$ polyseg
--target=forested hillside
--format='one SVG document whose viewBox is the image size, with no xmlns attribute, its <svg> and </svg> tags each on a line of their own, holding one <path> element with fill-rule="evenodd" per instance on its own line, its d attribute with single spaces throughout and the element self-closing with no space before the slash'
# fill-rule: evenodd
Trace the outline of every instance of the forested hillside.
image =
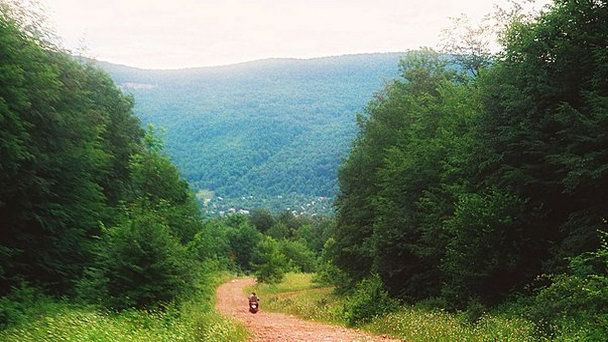
<svg viewBox="0 0 608 342">
<path fill-rule="evenodd" d="M 364 105 L 374 92 L 382 89 L 384 82 L 397 76 L 399 53 L 353 55 L 305 60 L 289 59 L 272 59 L 227 66 L 165 71 L 144 70 L 98 62 L 126 92 L 132 93 L 135 99 L 135 111 L 144 123 L 152 123 L 166 130 L 166 150 L 195 191 L 206 190 L 199 197 L 209 199 L 215 193 L 214 199 L 209 202 L 208 212 L 215 213 L 229 209 L 264 207 L 279 210 L 290 208 L 299 212 L 330 212 L 331 200 L 318 197 L 333 198 L 337 190 L 336 171 L 341 160 L 345 157 L 356 131 L 355 114 L 363 111 Z"/>
</svg>

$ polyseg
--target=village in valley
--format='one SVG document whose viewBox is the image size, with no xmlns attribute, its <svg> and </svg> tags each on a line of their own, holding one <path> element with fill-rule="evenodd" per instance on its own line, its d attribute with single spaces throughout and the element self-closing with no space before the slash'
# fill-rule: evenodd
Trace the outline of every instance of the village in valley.
<svg viewBox="0 0 608 342">
<path fill-rule="evenodd" d="M 203 214 L 214 217 L 220 217 L 237 214 L 244 215 L 249 215 L 252 210 L 258 208 L 268 208 L 273 211 L 277 212 L 282 211 L 289 211 L 295 216 L 313 216 L 331 214 L 333 213 L 333 204 L 334 198 L 322 196 L 306 196 L 298 194 L 281 195 L 273 196 L 263 196 L 249 195 L 237 197 L 225 197 L 216 195 L 214 191 L 206 189 L 197 192 L 196 196 L 201 205 Z"/>
</svg>

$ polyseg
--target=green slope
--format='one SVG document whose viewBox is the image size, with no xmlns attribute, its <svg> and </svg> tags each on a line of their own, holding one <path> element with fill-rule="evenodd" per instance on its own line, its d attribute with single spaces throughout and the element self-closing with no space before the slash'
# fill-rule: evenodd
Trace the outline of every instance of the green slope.
<svg viewBox="0 0 608 342">
<path fill-rule="evenodd" d="M 341 159 L 346 155 L 356 130 L 355 115 L 362 110 L 372 95 L 383 87 L 384 83 L 397 76 L 400 53 L 352 55 L 304 60 L 292 59 L 271 59 L 226 66 L 176 70 L 145 70 L 98 62 L 124 90 L 133 94 L 136 101 L 136 111 L 145 123 L 153 123 L 166 129 L 166 147 L 169 154 L 196 191 L 211 189 L 217 197 L 207 203 L 211 214 L 234 207 L 247 209 L 262 206 L 280 210 L 288 208 L 311 212 L 328 211 L 331 207 L 328 202 L 321 206 L 309 204 L 321 197 L 333 198 L 337 190 L 336 172 Z"/>
</svg>

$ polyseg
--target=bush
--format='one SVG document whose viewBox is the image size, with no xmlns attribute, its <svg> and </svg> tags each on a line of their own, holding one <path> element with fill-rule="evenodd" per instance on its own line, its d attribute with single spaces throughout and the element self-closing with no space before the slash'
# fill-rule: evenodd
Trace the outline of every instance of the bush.
<svg viewBox="0 0 608 342">
<path fill-rule="evenodd" d="M 538 292 L 534 299 L 528 314 L 541 330 L 541 331 L 550 335 L 564 335 L 564 339 L 569 336 L 577 340 L 606 340 L 608 336 L 608 269 L 608 236 L 604 233 L 602 237 L 602 245 L 596 252 L 587 253 L 571 259 L 570 266 L 571 274 L 563 274 L 550 277 L 551 284 Z"/>
<path fill-rule="evenodd" d="M 27 318 L 35 308 L 35 303 L 46 301 L 46 297 L 42 296 L 38 291 L 24 284 L 19 287 L 13 289 L 6 297 L 0 297 L 0 331 L 10 325 L 25 321 Z"/>
<path fill-rule="evenodd" d="M 193 274 L 188 266 L 185 248 L 179 242 L 170 232 L 170 228 L 155 213 L 144 208 L 136 208 L 122 224 L 103 231 L 97 254 L 95 265 L 87 270 L 87 275 L 79 285 L 79 293 L 86 299 L 92 299 L 114 309 L 123 309 L 132 307 L 144 308 L 171 301 L 185 289 L 192 285 Z"/>
<path fill-rule="evenodd" d="M 371 277 L 363 280 L 356 285 L 354 293 L 350 296 L 344 306 L 345 319 L 351 326 L 369 321 L 375 317 L 387 314 L 397 308 L 398 304 L 396 300 L 391 297 L 385 289 L 383 284 L 379 276 L 376 274 Z"/>
</svg>

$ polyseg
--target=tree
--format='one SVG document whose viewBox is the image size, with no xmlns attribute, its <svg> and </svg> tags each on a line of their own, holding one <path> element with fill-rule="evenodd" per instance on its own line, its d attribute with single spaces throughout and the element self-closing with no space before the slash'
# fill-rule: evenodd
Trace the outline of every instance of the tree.
<svg viewBox="0 0 608 342">
<path fill-rule="evenodd" d="M 495 190 L 485 195 L 473 194 L 461 194 L 453 216 L 445 223 L 450 239 L 446 247 L 447 251 L 441 263 L 442 270 L 445 275 L 445 284 L 442 290 L 445 297 L 455 304 L 462 306 L 472 299 L 479 297 L 491 301 L 515 287 L 520 285 L 521 275 L 529 272 L 537 266 L 538 261 L 522 259 L 523 251 L 534 246 L 526 246 L 521 218 L 524 216 L 523 202 L 512 194 Z"/>
<path fill-rule="evenodd" d="M 257 280 L 264 283 L 278 283 L 283 279 L 287 264 L 287 258 L 281 253 L 278 242 L 270 237 L 264 237 L 257 246 L 252 260 L 252 264 Z"/>
<path fill-rule="evenodd" d="M 603 2 L 590 1 L 580 2 L 557 1 L 551 10 L 532 22 L 516 22 L 504 36 L 506 47 L 499 63 L 483 78 L 485 114 L 482 121 L 481 139 L 487 142 L 486 149 L 478 153 L 488 156 L 479 172 L 485 184 L 504 188 L 522 198 L 526 202 L 525 239 L 534 242 L 534 248 L 525 252 L 525 260 L 545 260 L 543 271 L 550 272 L 565 268 L 564 258 L 595 249 L 599 244 L 595 232 L 607 207 L 604 189 L 608 186 L 605 146 L 608 140 L 603 132 L 607 123 L 606 98 L 608 94 L 608 84 L 606 80 L 606 50 L 600 47 L 608 36 L 607 23 L 608 6 Z"/>
<path fill-rule="evenodd" d="M 360 134 L 347 161 L 343 164 L 340 175 L 341 192 L 337 204 L 338 211 L 335 243 L 330 252 L 336 265 L 348 273 L 357 281 L 374 271 L 379 274 L 392 294 L 409 298 L 419 298 L 438 293 L 442 282 L 438 267 L 443 254 L 446 239 L 441 227 L 443 218 L 451 213 L 450 199 L 455 191 L 465 185 L 462 179 L 471 141 L 470 129 L 475 123 L 476 98 L 465 94 L 476 91 L 473 85 L 458 82 L 463 78 L 446 66 L 448 62 L 432 50 L 408 54 L 401 62 L 402 79 L 395 81 L 368 106 L 369 116 L 362 121 Z"/>
<path fill-rule="evenodd" d="M 230 248 L 232 252 L 232 257 L 240 269 L 246 271 L 251 271 L 253 266 L 252 265 L 253 260 L 257 247 L 262 239 L 262 234 L 249 224 L 245 223 L 228 231 L 228 237 Z"/>
<path fill-rule="evenodd" d="M 295 271 L 310 273 L 316 271 L 317 262 L 315 254 L 305 245 L 303 241 L 294 241 L 284 240 L 279 242 L 279 247 L 281 252 L 286 258 Z"/>
<path fill-rule="evenodd" d="M 348 274 L 353 283 L 377 272 L 390 294 L 413 300 L 442 294 L 458 307 L 471 299 L 493 304 L 512 291 L 521 289 L 543 272 L 559 272 L 565 269 L 567 258 L 596 249 L 599 242 L 595 233 L 602 224 L 607 201 L 604 189 L 608 187 L 606 140 L 608 85 L 606 67 L 608 59 L 604 45 L 607 36 L 608 5 L 600 1 L 572 2 L 558 0 L 552 8 L 535 19 L 516 15 L 508 30 L 500 37 L 506 48 L 490 64 L 472 59 L 462 74 L 445 59 L 429 51 L 410 54 L 401 62 L 402 78 L 393 82 L 368 105 L 368 116 L 360 118 L 360 133 L 339 172 L 340 192 L 337 202 L 337 225 L 332 246 L 327 251 L 335 265 Z"/>
<path fill-rule="evenodd" d="M 44 25 L 22 8 L 2 0 L 0 7 L 0 196 L 0 296 L 25 281 L 59 295 L 71 294 L 86 268 L 95 274 L 101 291 L 108 290 L 116 306 L 147 305 L 154 301 L 172 299 L 189 277 L 181 272 L 182 245 L 174 241 L 176 237 L 188 242 L 199 228 L 198 210 L 186 183 L 180 179 L 176 169 L 162 153 L 150 134 L 145 137 L 138 120 L 133 114 L 133 98 L 124 95 L 105 73 L 82 61 L 74 58 L 48 41 Z M 121 286 L 115 290 L 103 279 L 111 279 Z M 112 233 L 102 232 L 100 227 L 112 227 Z M 136 241 L 135 250 L 128 249 L 132 241 Z M 135 278 L 127 280 L 129 271 Z M 159 253 L 151 257 L 145 253 Z M 109 257 L 100 258 L 100 253 Z"/>
<path fill-rule="evenodd" d="M 463 14 L 459 17 L 452 18 L 452 23 L 451 27 L 443 31 L 442 45 L 442 52 L 448 55 L 455 60 L 457 64 L 461 67 L 473 77 L 478 76 L 481 70 L 487 67 L 491 64 L 493 54 L 491 50 L 491 45 L 495 38 L 495 32 L 493 26 L 487 17 L 478 25 L 474 26 L 466 15 Z"/>
<path fill-rule="evenodd" d="M 256 209 L 251 212 L 249 219 L 251 224 L 255 226 L 260 232 L 264 233 L 271 227 L 275 224 L 274 218 L 271 212 L 267 209 Z"/>
<path fill-rule="evenodd" d="M 158 137 L 153 126 L 148 126 L 144 139 L 145 145 L 138 153 L 132 155 L 129 167 L 132 193 L 133 198 L 145 198 L 153 204 L 158 212 L 166 219 L 174 234 L 183 243 L 189 242 L 201 228 L 200 215 L 198 205 L 187 183 L 181 178 L 177 169 L 166 156 L 162 154 L 163 146 L 162 140 Z"/>
<path fill-rule="evenodd" d="M 290 237 L 290 233 L 289 229 L 283 222 L 279 221 L 278 221 L 266 231 L 266 235 L 267 235 L 277 240 L 279 240 L 286 239 Z"/>
<path fill-rule="evenodd" d="M 10 251 L 9 258 L 2 260 L 2 267 L 13 279 L 20 278 L 39 284 L 60 293 L 69 290 L 91 258 L 89 246 L 90 236 L 98 232 L 98 222 L 112 216 L 100 182 L 111 171 L 110 156 L 102 147 L 104 142 L 100 134 L 111 120 L 108 114 L 105 100 L 89 96 L 94 91 L 114 91 L 114 84 L 101 84 L 95 89 L 92 84 L 98 75 L 48 44 L 32 32 L 24 32 L 20 28 L 23 24 L 8 16 L 10 11 L 0 13 L 0 54 L 3 60 L 0 69 L 0 174 L 0 224 L 3 228 L 0 234 L 0 244 Z M 11 279 L 0 279 L 0 293 L 5 292 L 13 283 Z"/>
</svg>

